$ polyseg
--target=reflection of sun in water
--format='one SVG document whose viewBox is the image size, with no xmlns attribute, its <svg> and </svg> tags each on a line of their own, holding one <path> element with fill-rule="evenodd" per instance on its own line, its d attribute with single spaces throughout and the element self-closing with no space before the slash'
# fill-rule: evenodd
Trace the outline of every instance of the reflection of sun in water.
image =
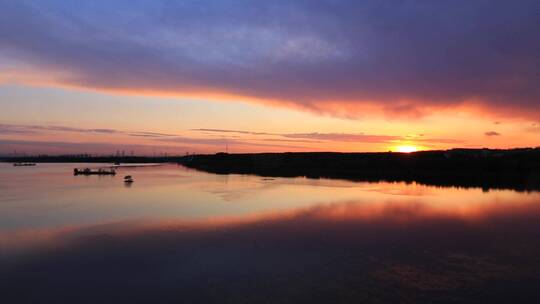
<svg viewBox="0 0 540 304">
<path fill-rule="evenodd" d="M 396 148 L 397 152 L 405 153 L 409 153 L 418 151 L 418 148 L 414 146 L 407 145 L 403 145 L 401 146 L 397 146 Z"/>
</svg>

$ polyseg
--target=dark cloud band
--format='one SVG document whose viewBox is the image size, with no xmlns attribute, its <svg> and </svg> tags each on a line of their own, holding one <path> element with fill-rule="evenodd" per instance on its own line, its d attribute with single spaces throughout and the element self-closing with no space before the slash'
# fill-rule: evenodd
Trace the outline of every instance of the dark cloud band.
<svg viewBox="0 0 540 304">
<path fill-rule="evenodd" d="M 88 3 L 65 1 L 3 1 L 0 5 L 0 53 L 4 61 L 17 60 L 38 69 L 57 72 L 62 77 L 55 80 L 64 84 L 100 89 L 161 92 L 176 94 L 226 94 L 276 102 L 321 112 L 328 112 L 346 116 L 361 116 L 366 105 L 388 113 L 422 115 L 436 108 L 473 103 L 499 113 L 514 112 L 537 117 L 540 106 L 540 75 L 536 69 L 540 64 L 540 40 L 537 35 L 540 30 L 540 2 L 531 0 L 507 1 L 460 0 L 456 1 L 333 1 L 283 0 L 271 1 L 217 0 L 213 1 L 95 1 Z"/>
</svg>

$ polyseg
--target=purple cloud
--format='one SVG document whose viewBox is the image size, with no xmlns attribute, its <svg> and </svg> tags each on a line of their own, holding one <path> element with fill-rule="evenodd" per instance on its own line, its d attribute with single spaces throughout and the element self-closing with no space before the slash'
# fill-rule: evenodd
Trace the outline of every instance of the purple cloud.
<svg viewBox="0 0 540 304">
<path fill-rule="evenodd" d="M 306 133 L 284 134 L 281 136 L 289 138 L 306 139 L 314 139 L 331 141 L 340 142 L 359 142 L 368 143 L 389 142 L 397 140 L 402 138 L 398 136 L 378 135 L 353 134 L 341 133 L 322 133 L 314 132 L 312 133 Z"/>
<path fill-rule="evenodd" d="M 421 115 L 433 109 L 470 103 L 479 104 L 500 114 L 518 113 L 539 118 L 540 102 L 540 75 L 536 72 L 540 62 L 539 18 L 540 2 L 534 0 L 510 1 L 457 0 L 449 1 L 408 0 L 396 3 L 372 0 L 361 1 L 301 0 L 254 1 L 240 0 L 192 1 L 97 1 L 89 2 L 71 1 L 3 1 L 0 5 L 0 59 L 63 75 L 57 81 L 64 84 L 101 89 L 158 91 L 179 94 L 203 94 L 212 92 L 280 102 L 284 105 L 346 116 L 359 116 L 367 105 L 391 114 L 406 114 Z"/>
<path fill-rule="evenodd" d="M 251 135 L 272 135 L 274 134 L 263 132 L 256 132 L 237 130 L 222 129 L 204 128 L 200 128 L 196 129 L 190 129 L 193 131 L 199 131 L 215 133 L 215 132 L 220 133 L 233 133 Z"/>
<path fill-rule="evenodd" d="M 486 137 L 487 136 L 490 137 L 497 136 L 501 136 L 501 134 L 495 131 L 488 131 L 484 133 Z"/>
<path fill-rule="evenodd" d="M 327 141 L 340 142 L 351 142 L 374 143 L 387 143 L 397 141 L 409 141 L 429 143 L 452 144 L 464 143 L 464 140 L 441 138 L 424 138 L 422 134 L 421 137 L 414 137 L 386 135 L 377 135 L 358 133 L 321 133 L 317 132 L 307 133 L 279 133 L 257 132 L 240 130 L 200 128 L 198 129 L 192 129 L 192 131 L 202 131 L 208 133 L 224 133 L 228 134 L 232 133 L 254 135 L 269 135 L 286 138 L 284 139 L 278 139 L 264 138 L 258 140 L 271 141 L 283 141 L 302 142 L 319 143 Z"/>
<path fill-rule="evenodd" d="M 303 149 L 306 147 L 293 145 L 271 144 L 267 144 L 254 142 L 246 140 L 240 140 L 232 138 L 193 138 L 189 137 L 175 136 L 177 137 L 165 138 L 156 139 L 163 142 L 172 142 L 193 145 L 207 145 L 220 147 L 231 146 L 237 146 L 260 147 L 274 148 L 297 149 Z M 294 141 L 298 143 L 302 141 Z"/>
<path fill-rule="evenodd" d="M 0 134 L 35 134 L 41 131 L 48 132 L 61 132 L 84 133 L 111 134 L 122 134 L 130 136 L 141 137 L 151 137 L 155 138 L 160 137 L 170 137 L 176 135 L 170 134 L 153 132 L 139 131 L 131 131 L 131 132 L 113 129 L 99 128 L 79 128 L 63 126 L 33 125 L 0 124 Z"/>
<path fill-rule="evenodd" d="M 14 135 L 12 134 L 19 135 L 32 134 L 36 133 L 35 131 L 27 128 L 22 128 L 16 125 L 4 124 L 0 124 L 0 135 Z"/>
</svg>

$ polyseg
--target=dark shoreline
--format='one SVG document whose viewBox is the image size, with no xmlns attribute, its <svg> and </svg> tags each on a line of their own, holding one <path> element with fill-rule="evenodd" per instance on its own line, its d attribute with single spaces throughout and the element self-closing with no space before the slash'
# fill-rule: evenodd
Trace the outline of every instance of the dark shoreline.
<svg viewBox="0 0 540 304">
<path fill-rule="evenodd" d="M 268 177 L 292 177 L 325 178 L 373 182 L 381 181 L 398 182 L 415 182 L 432 186 L 478 187 L 487 191 L 491 189 L 510 189 L 518 191 L 540 191 L 540 148 L 524 148 L 505 150 L 481 149 L 456 149 L 444 151 L 423 151 L 412 153 L 347 153 L 325 152 L 233 154 L 221 153 L 206 155 L 172 156 L 166 157 L 126 156 L 95 156 L 79 155 L 23 157 L 2 157 L 0 161 L 9 162 L 64 163 L 120 163 L 124 164 L 135 163 L 178 163 L 190 168 L 217 174 L 250 174 Z"/>
<path fill-rule="evenodd" d="M 182 164 L 188 167 L 216 174 L 252 174 L 270 177 L 289 177 L 326 178 L 373 182 L 381 181 L 398 182 L 415 182 L 433 186 L 478 187 L 486 190 L 495 189 L 510 189 L 518 191 L 540 191 L 540 149 L 489 150 L 485 149 L 457 149 L 446 151 L 426 151 L 407 154 L 401 153 L 273 153 L 251 154 L 230 154 L 220 153 L 213 155 L 196 155 L 183 159 Z"/>
</svg>

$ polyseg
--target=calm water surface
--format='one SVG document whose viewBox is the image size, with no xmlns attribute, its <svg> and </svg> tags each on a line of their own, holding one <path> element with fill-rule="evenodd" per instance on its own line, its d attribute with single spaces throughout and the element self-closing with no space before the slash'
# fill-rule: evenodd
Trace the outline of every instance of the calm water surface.
<svg viewBox="0 0 540 304">
<path fill-rule="evenodd" d="M 100 167 L 100 164 L 39 164 L 35 167 L 17 167 L 0 162 L 0 273 L 5 279 L 0 289 L 13 303 L 104 302 L 192 303 L 229 302 L 308 303 L 403 302 L 433 301 L 438 302 L 527 302 L 538 297 L 535 287 L 540 281 L 540 193 L 504 190 L 460 189 L 400 183 L 359 183 L 347 181 L 209 174 L 174 165 L 118 168 L 116 176 L 72 176 L 73 167 Z M 123 175 L 132 175 L 136 181 L 130 186 L 123 184 Z"/>
</svg>

